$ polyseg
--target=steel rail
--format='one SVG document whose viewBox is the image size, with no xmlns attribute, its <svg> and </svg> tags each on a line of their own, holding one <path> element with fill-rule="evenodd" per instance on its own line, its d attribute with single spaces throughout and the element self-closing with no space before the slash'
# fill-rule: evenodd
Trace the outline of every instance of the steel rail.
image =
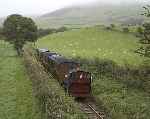
<svg viewBox="0 0 150 119">
<path fill-rule="evenodd" d="M 90 104 L 86 104 L 88 105 L 88 108 L 89 106 L 91 110 L 97 115 L 98 119 L 103 119 L 103 117 L 93 108 Z"/>
</svg>

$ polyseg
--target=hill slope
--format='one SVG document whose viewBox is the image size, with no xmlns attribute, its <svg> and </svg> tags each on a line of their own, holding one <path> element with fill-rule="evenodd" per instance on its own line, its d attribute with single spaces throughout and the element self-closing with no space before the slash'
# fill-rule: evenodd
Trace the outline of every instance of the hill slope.
<svg viewBox="0 0 150 119">
<path fill-rule="evenodd" d="M 48 48 L 53 51 L 56 51 L 63 54 L 67 56 L 75 57 L 79 56 L 83 58 L 89 58 L 98 57 L 102 59 L 108 59 L 113 60 L 118 63 L 121 64 L 125 63 L 134 64 L 140 64 L 143 59 L 143 58 L 133 52 L 140 44 L 138 44 L 138 39 L 132 35 L 131 34 L 127 34 L 116 31 L 109 31 L 99 27 L 95 27 L 93 28 L 83 29 L 70 31 L 62 33 L 59 33 L 52 35 L 47 36 L 39 40 L 37 44 L 39 47 Z"/>
<path fill-rule="evenodd" d="M 41 27 L 45 27 L 43 28 L 50 27 L 54 27 L 67 26 L 74 27 L 91 25 L 100 24 L 120 23 L 127 24 L 134 24 L 135 22 L 140 23 L 143 21 L 143 17 L 140 14 L 142 10 L 142 6 L 145 4 L 134 3 L 130 4 L 128 3 L 119 5 L 105 4 L 99 2 L 96 4 L 94 4 L 86 6 L 76 6 L 65 8 L 58 10 L 55 11 L 51 13 L 46 14 L 36 19 L 36 21 L 40 28 Z"/>
</svg>

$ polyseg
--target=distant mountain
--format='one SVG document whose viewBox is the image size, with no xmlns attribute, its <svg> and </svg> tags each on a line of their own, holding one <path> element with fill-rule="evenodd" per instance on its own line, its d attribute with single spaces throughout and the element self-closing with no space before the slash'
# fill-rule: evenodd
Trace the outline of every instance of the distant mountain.
<svg viewBox="0 0 150 119">
<path fill-rule="evenodd" d="M 50 13 L 45 14 L 35 19 L 39 27 L 47 28 L 64 26 L 75 27 L 86 26 L 102 24 L 108 24 L 112 23 L 123 24 L 135 24 L 135 23 L 139 24 L 143 22 L 144 18 L 140 15 L 142 12 L 142 7 L 146 4 L 142 3 L 133 3 L 116 4 L 105 4 L 98 2 L 99 3 L 89 5 L 75 6 L 70 7 L 61 9 Z"/>
</svg>

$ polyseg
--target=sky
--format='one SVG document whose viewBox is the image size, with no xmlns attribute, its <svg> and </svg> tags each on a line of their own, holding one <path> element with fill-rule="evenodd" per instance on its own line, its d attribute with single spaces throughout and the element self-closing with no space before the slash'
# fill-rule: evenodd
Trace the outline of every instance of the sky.
<svg viewBox="0 0 150 119">
<path fill-rule="evenodd" d="M 18 13 L 16 14 L 29 15 L 39 15 L 54 11 L 54 10 L 66 7 L 72 5 L 85 4 L 89 4 L 93 2 L 98 1 L 104 2 L 104 1 L 108 3 L 118 3 L 122 1 L 134 1 L 136 2 L 137 0 L 0 0 L 0 17 L 2 17 L 7 16 L 11 14 L 15 14 Z M 139 0 L 140 1 L 142 0 Z"/>
</svg>

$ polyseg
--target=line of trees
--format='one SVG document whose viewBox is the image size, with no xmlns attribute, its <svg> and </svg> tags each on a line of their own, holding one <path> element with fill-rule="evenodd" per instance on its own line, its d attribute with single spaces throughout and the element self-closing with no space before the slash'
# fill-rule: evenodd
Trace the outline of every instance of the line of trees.
<svg viewBox="0 0 150 119">
<path fill-rule="evenodd" d="M 56 29 L 52 28 L 54 29 L 47 28 L 49 29 L 40 29 L 42 28 L 38 29 L 38 33 L 36 34 L 38 34 L 38 38 L 45 36 L 49 34 L 58 33 L 59 32 L 63 32 L 68 30 L 68 28 L 63 26 L 64 27 L 61 27 Z"/>
</svg>

